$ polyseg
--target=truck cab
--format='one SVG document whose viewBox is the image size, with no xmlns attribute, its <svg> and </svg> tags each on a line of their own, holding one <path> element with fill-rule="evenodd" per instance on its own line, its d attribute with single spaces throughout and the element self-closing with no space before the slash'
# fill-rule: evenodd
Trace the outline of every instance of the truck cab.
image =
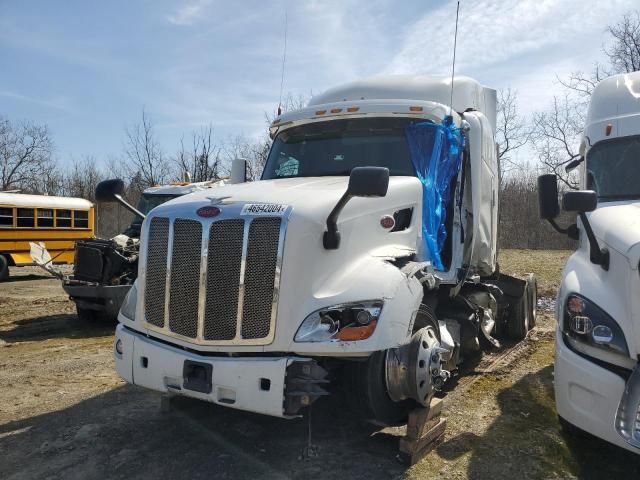
<svg viewBox="0 0 640 480">
<path fill-rule="evenodd" d="M 232 185 L 175 199 L 154 209 L 143 223 L 138 278 L 121 308 L 114 347 L 117 372 L 127 381 L 171 395 L 185 395 L 225 406 L 291 419 L 322 396 L 343 390 L 356 413 L 379 424 L 402 424 L 411 408 L 427 404 L 466 356 L 499 344 L 498 337 L 523 338 L 534 321 L 535 290 L 532 280 L 514 279 L 497 273 L 497 221 L 498 167 L 495 144 L 495 92 L 466 77 L 449 78 L 426 76 L 393 76 L 361 80 L 335 88 L 313 98 L 305 108 L 278 116 L 270 127 L 273 143 L 260 181 L 244 183 L 241 174 Z M 242 160 L 237 160 L 233 172 L 242 172 Z M 447 106 L 453 86 L 453 106 Z"/>
<path fill-rule="evenodd" d="M 640 170 L 640 72 L 613 76 L 599 83 L 592 93 L 581 148 L 582 157 L 567 167 L 578 169 L 581 190 L 564 193 L 562 205 L 564 210 L 577 213 L 577 223 L 566 229 L 558 229 L 578 240 L 578 247 L 568 260 L 563 272 L 556 307 L 557 320 L 555 370 L 555 393 L 558 412 L 563 424 L 571 430 L 575 427 L 636 453 L 640 453 L 640 368 L 638 363 L 640 351 L 640 273 L 640 185 L 638 181 Z M 553 222 L 559 210 L 555 175 L 544 175 L 539 180 L 541 216 Z"/>
</svg>

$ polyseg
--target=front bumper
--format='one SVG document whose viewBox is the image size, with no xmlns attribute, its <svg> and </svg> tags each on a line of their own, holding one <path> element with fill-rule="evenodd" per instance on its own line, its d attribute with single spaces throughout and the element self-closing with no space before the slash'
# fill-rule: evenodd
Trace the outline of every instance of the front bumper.
<svg viewBox="0 0 640 480">
<path fill-rule="evenodd" d="M 556 331 L 556 347 L 554 379 L 556 404 L 559 415 L 571 424 L 597 437 L 631 451 L 640 454 L 640 449 L 629 444 L 616 430 L 615 424 L 616 416 L 625 388 L 625 380 L 620 376 L 586 359 L 572 351 L 563 341 L 561 332 Z"/>
<path fill-rule="evenodd" d="M 78 306 L 85 309 L 103 312 L 115 319 L 123 302 L 125 297 L 132 285 L 116 285 L 112 286 L 100 285 L 83 285 L 63 283 L 63 289 Z"/>
<path fill-rule="evenodd" d="M 218 357 L 199 355 L 149 338 L 118 324 L 114 342 L 122 341 L 122 354 L 114 353 L 116 371 L 127 382 L 161 392 L 191 397 L 229 407 L 278 417 L 291 418 L 297 410 L 291 406 L 294 402 L 298 407 L 307 405 L 326 392 L 320 390 L 318 384 L 324 383 L 323 374 L 312 359 L 292 356 L 272 357 Z M 189 364 L 203 365 L 207 376 L 208 388 L 190 388 L 187 370 Z M 296 388 L 306 381 L 310 387 L 305 389 Z"/>
</svg>

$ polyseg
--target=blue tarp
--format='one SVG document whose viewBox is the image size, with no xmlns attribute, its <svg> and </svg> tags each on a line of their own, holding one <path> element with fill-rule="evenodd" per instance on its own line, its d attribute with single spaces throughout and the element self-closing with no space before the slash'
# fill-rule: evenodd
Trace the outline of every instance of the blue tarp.
<svg viewBox="0 0 640 480">
<path fill-rule="evenodd" d="M 460 129 L 447 116 L 441 125 L 428 122 L 413 123 L 406 127 L 406 135 L 411 155 L 411 159 L 417 174 L 423 186 L 423 209 L 422 213 L 423 227 L 423 238 L 426 244 L 426 252 L 427 258 L 437 270 L 445 270 L 440 256 L 445 243 L 447 233 L 445 224 L 448 207 L 452 200 L 450 191 L 452 179 L 457 176 L 461 168 L 464 143 L 464 138 Z"/>
</svg>

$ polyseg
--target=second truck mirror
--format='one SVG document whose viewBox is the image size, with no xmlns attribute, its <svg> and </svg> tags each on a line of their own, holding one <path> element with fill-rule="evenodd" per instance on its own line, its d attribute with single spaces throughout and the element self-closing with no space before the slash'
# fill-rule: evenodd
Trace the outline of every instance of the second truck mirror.
<svg viewBox="0 0 640 480">
<path fill-rule="evenodd" d="M 574 191 L 568 192 L 563 195 L 562 206 L 563 210 L 569 212 L 579 212 L 577 213 L 591 212 L 597 208 L 597 196 L 596 192 L 589 190 L 584 190 L 580 191 Z"/>
<path fill-rule="evenodd" d="M 118 196 L 121 197 L 124 191 L 124 182 L 120 179 L 109 179 L 101 182 L 96 186 L 95 195 L 96 201 L 101 202 L 118 202 Z"/>
<path fill-rule="evenodd" d="M 124 182 L 120 179 L 109 179 L 101 182 L 96 186 L 95 195 L 96 201 L 101 202 L 118 202 L 134 214 L 144 219 L 145 215 L 131 205 L 123 198 L 124 189 Z"/>
<path fill-rule="evenodd" d="M 540 218 L 546 220 L 553 220 L 560 214 L 560 208 L 558 198 L 557 178 L 555 174 L 545 174 L 538 177 L 538 190 L 539 212 Z"/>
</svg>

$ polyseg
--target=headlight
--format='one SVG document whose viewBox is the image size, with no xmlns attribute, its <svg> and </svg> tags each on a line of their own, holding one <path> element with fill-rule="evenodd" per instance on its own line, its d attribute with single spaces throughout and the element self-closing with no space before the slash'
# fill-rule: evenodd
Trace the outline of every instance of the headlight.
<svg viewBox="0 0 640 480">
<path fill-rule="evenodd" d="M 318 310 L 305 317 L 295 336 L 295 342 L 348 341 L 363 340 L 370 337 L 374 332 L 383 307 L 383 302 L 379 300 L 336 305 Z"/>
<path fill-rule="evenodd" d="M 587 299 L 579 295 L 571 294 L 567 299 L 564 310 L 563 331 L 567 336 L 573 346 L 580 351 L 587 353 L 583 346 L 587 345 L 614 353 L 629 356 L 629 352 L 624 333 L 616 321 L 600 308 Z"/>
<path fill-rule="evenodd" d="M 125 298 L 120 310 L 120 313 L 126 317 L 131 320 L 135 320 L 135 315 L 137 299 L 137 293 L 136 282 L 133 285 L 125 297 Z"/>
</svg>

